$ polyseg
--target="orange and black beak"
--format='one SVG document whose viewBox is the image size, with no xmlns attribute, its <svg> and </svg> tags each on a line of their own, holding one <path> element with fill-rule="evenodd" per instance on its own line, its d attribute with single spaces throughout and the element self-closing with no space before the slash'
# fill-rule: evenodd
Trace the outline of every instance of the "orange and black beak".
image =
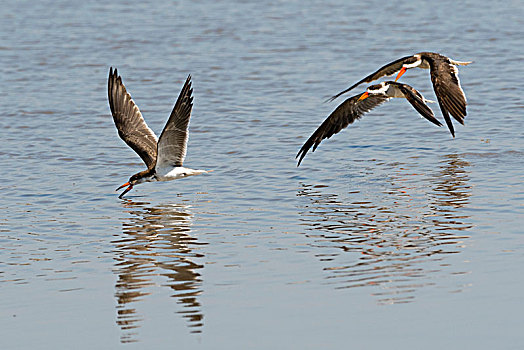
<svg viewBox="0 0 524 350">
<path fill-rule="evenodd" d="M 402 67 L 397 76 L 395 79 L 395 83 L 406 71 L 406 68 L 404 67 Z"/>
<path fill-rule="evenodd" d="M 369 93 L 367 91 L 365 92 L 359 97 L 358 101 L 363 100 L 369 97 Z"/>
<path fill-rule="evenodd" d="M 127 186 L 129 186 L 120 194 L 118 198 L 120 199 L 128 192 L 133 188 L 133 185 L 128 182 L 115 189 L 117 191 Z"/>
</svg>

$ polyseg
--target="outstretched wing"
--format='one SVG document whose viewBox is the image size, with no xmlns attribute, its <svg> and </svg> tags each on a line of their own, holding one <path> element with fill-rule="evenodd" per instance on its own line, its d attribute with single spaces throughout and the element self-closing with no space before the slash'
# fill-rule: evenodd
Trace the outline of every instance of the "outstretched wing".
<svg viewBox="0 0 524 350">
<path fill-rule="evenodd" d="M 159 138 L 158 145 L 158 152 L 157 167 L 176 166 L 182 166 L 184 160 L 186 155 L 188 138 L 189 133 L 188 129 L 193 103 L 191 83 L 191 76 L 189 75 L 181 91 L 169 118 Z"/>
<path fill-rule="evenodd" d="M 299 151 L 296 158 L 299 158 L 297 166 L 298 167 L 310 148 L 313 147 L 312 152 L 314 152 L 322 140 L 326 139 L 339 132 L 358 119 L 367 112 L 388 100 L 389 98 L 382 95 L 370 95 L 367 99 L 359 100 L 362 94 L 360 94 L 349 98 L 339 105 L 317 129 L 304 144 Z"/>
<path fill-rule="evenodd" d="M 108 86 L 108 96 L 110 109 L 120 138 L 140 156 L 148 168 L 153 167 L 156 159 L 157 149 L 157 139 L 155 134 L 147 125 L 140 111 L 132 99 L 130 94 L 126 90 L 121 78 L 118 74 L 117 68 L 113 71 L 112 66 L 109 71 Z"/>
<path fill-rule="evenodd" d="M 369 83 L 385 76 L 390 76 L 399 72 L 406 60 L 413 59 L 413 54 L 412 56 L 408 56 L 398 59 L 395 61 L 387 64 L 383 66 L 373 73 L 364 78 L 351 86 L 345 90 L 333 96 L 326 100 L 326 102 L 330 102 L 361 84 L 364 83 Z"/>
<path fill-rule="evenodd" d="M 389 84 L 398 87 L 408 101 L 424 118 L 438 126 L 442 126 L 442 124 L 436 119 L 432 110 L 425 102 L 424 97 L 415 89 L 409 85 L 390 81 Z"/>
<path fill-rule="evenodd" d="M 459 123 L 464 124 L 464 119 L 466 115 L 466 106 L 467 104 L 465 95 L 460 85 L 460 82 L 458 76 L 458 69 L 447 59 L 435 59 L 431 65 L 431 79 L 442 113 L 451 132 L 454 138 L 454 129 L 449 114 L 451 114 Z"/>
</svg>

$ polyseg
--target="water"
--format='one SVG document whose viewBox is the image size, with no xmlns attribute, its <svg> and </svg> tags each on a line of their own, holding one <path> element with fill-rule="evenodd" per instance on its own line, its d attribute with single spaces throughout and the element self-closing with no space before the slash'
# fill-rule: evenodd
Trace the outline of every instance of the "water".
<svg viewBox="0 0 524 350">
<path fill-rule="evenodd" d="M 524 9 L 520 2 L 468 2 L 398 3 L 338 1 L 322 2 L 226 2 L 197 1 L 156 4 L 133 1 L 124 3 L 53 1 L 6 1 L 0 14 L 1 158 L 2 170 L 0 232 L 0 344 L 3 349 L 62 348 L 88 349 L 143 348 L 263 349 L 376 348 L 441 348 L 522 349 L 524 240 L 523 231 L 523 131 L 522 75 L 517 68 L 523 63 Z M 440 52 L 458 60 L 474 60 L 474 64 L 460 68 L 460 77 L 469 102 L 466 126 L 456 125 L 456 138 L 419 117 L 406 101 L 395 100 L 380 106 L 344 131 L 321 144 L 297 169 L 294 154 L 335 106 L 321 101 L 393 59 L 425 50 Z M 139 185 L 122 201 L 113 190 L 144 167 L 139 158 L 118 138 L 109 113 L 106 88 L 109 66 L 117 67 L 150 127 L 159 134 L 188 73 L 192 73 L 195 98 L 186 166 L 201 169 L 214 169 L 214 173 L 177 181 Z M 427 71 L 411 70 L 401 78 L 434 99 Z M 438 106 L 431 106 L 440 119 Z"/>
</svg>

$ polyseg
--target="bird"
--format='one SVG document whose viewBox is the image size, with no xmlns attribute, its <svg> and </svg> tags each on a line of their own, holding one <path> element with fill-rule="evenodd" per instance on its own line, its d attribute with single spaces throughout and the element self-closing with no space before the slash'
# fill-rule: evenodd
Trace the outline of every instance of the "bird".
<svg viewBox="0 0 524 350">
<path fill-rule="evenodd" d="M 144 182 L 167 181 L 178 179 L 210 172 L 209 170 L 196 170 L 183 167 L 183 162 L 186 156 L 189 131 L 188 127 L 193 105 L 191 74 L 187 77 L 179 96 L 159 138 L 155 134 L 147 125 L 139 109 L 127 91 L 117 70 L 110 67 L 108 82 L 108 97 L 111 113 L 120 138 L 137 153 L 148 168 L 131 176 L 128 181 L 116 189 L 116 191 L 128 186 L 119 196 L 120 199 L 136 185 Z"/>
<path fill-rule="evenodd" d="M 409 69 L 416 67 L 426 69 L 430 69 L 430 75 L 434 91 L 436 96 L 443 116 L 452 136 L 455 137 L 455 133 L 453 125 L 449 116 L 450 113 L 457 121 L 463 125 L 466 114 L 466 97 L 460 83 L 457 66 L 469 65 L 473 61 L 457 61 L 438 53 L 430 52 L 421 52 L 410 56 L 403 57 L 383 66 L 373 73 L 364 78 L 343 91 L 331 97 L 325 102 L 330 102 L 363 83 L 369 83 L 382 77 L 397 74 L 396 81 Z"/>
<path fill-rule="evenodd" d="M 425 98 L 414 88 L 406 84 L 393 81 L 388 81 L 378 84 L 372 85 L 367 88 L 365 92 L 358 94 L 347 99 L 342 103 L 329 115 L 304 144 L 296 155 L 295 159 L 299 158 L 297 166 L 298 167 L 309 150 L 313 147 L 312 152 L 317 148 L 321 141 L 338 133 L 356 120 L 361 118 L 364 114 L 392 98 L 406 98 L 415 109 L 425 118 L 429 121 L 438 126 L 443 126 L 435 117 L 433 112 L 426 102 L 435 102 Z"/>
</svg>

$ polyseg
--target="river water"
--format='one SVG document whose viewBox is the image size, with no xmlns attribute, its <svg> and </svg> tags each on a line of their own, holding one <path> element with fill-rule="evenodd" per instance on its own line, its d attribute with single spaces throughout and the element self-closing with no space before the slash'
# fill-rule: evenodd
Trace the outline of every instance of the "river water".
<svg viewBox="0 0 524 350">
<path fill-rule="evenodd" d="M 353 1 L 229 1 L 142 2 L 4 1 L 0 15 L 0 100 L 3 112 L 0 121 L 2 177 L 0 203 L 0 348 L 5 349 L 197 349 L 382 349 L 523 349 L 524 286 L 523 83 L 524 7 L 520 1 L 357 2 Z M 418 116 L 405 100 L 396 99 L 382 105 L 308 155 L 298 169 L 294 157 L 301 145 L 340 101 L 322 102 L 389 61 L 421 51 L 433 51 L 474 64 L 460 68 L 460 78 L 469 102 L 466 126 L 456 125 L 456 139 Z M 107 77 L 110 66 L 116 67 L 151 128 L 159 135 L 188 73 L 193 75 L 194 101 L 186 166 L 215 172 L 172 182 L 141 184 L 120 201 L 114 189 L 144 167 L 139 157 L 118 138 L 107 103 Z M 428 71 L 413 68 L 401 79 L 435 100 Z M 442 122 L 438 105 L 431 106 Z"/>
</svg>

